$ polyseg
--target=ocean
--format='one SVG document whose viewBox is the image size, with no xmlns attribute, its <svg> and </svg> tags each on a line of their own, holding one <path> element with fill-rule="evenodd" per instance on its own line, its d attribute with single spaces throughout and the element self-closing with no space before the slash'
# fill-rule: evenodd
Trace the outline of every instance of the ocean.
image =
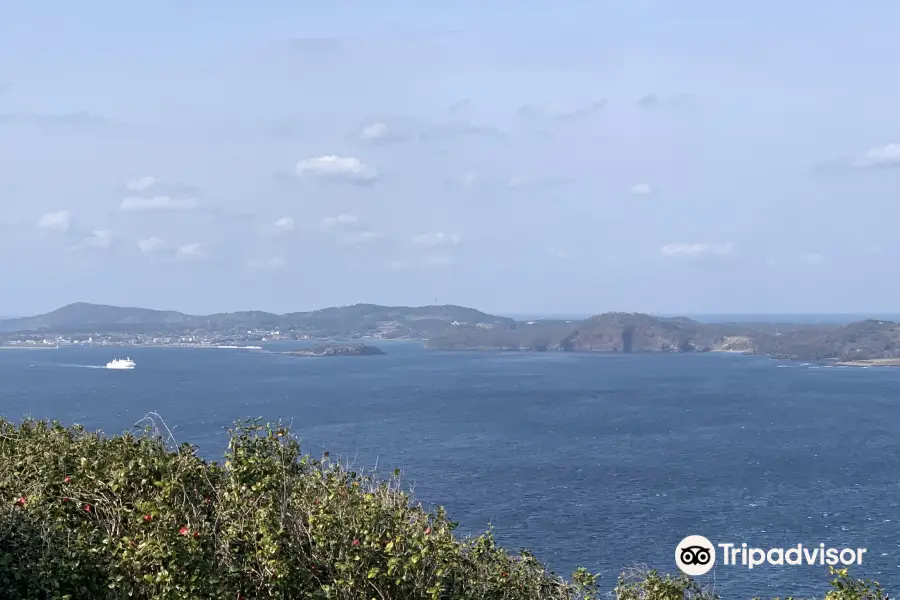
<svg viewBox="0 0 900 600">
<path fill-rule="evenodd" d="M 498 542 L 510 549 L 527 548 L 561 575 L 580 565 L 601 573 L 603 589 L 611 590 L 621 569 L 640 564 L 675 574 L 674 550 L 686 535 L 703 535 L 715 542 L 767 548 L 803 545 L 867 548 L 862 564 L 850 573 L 877 579 L 891 592 L 900 594 L 900 368 L 832 368 L 739 355 L 588 355 L 553 353 L 450 353 L 426 351 L 415 343 L 379 343 L 386 356 L 314 358 L 225 349 L 137 348 L 126 351 L 139 365 L 133 372 L 102 369 L 121 349 L 0 350 L 0 415 L 51 418 L 117 433 L 130 428 L 151 410 L 162 416 L 178 441 L 196 443 L 204 455 L 217 459 L 225 450 L 225 427 L 238 418 L 257 417 L 289 421 L 308 452 L 340 454 L 359 468 L 389 473 L 397 467 L 422 503 L 444 505 L 463 533 L 480 533 L 493 524 Z M 752 570 L 720 564 L 700 579 L 726 598 L 823 595 L 828 577 L 825 566 L 763 566 Z"/>
</svg>

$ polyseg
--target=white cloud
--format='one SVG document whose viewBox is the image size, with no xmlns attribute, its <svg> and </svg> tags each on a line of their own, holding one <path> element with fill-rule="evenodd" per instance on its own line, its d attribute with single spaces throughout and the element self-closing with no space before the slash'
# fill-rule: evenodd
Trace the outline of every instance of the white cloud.
<svg viewBox="0 0 900 600">
<path fill-rule="evenodd" d="M 156 256 L 165 251 L 164 260 L 185 260 L 202 258 L 206 256 L 205 245 L 201 243 L 194 243 L 183 245 L 174 249 L 171 253 L 171 247 L 167 241 L 157 237 L 149 237 L 151 238 L 142 239 L 137 242 L 138 247 L 141 252 L 145 254 Z"/>
<path fill-rule="evenodd" d="M 649 184 L 645 183 L 640 183 L 633 185 L 630 191 L 631 195 L 648 195 L 652 194 L 653 190 Z"/>
<path fill-rule="evenodd" d="M 61 233 L 64 233 L 70 229 L 70 213 L 65 210 L 44 214 L 38 221 L 38 227 L 45 230 Z"/>
<path fill-rule="evenodd" d="M 143 191 L 153 186 L 158 180 L 152 176 L 145 176 L 133 180 L 126 183 L 126 188 L 133 191 Z"/>
<path fill-rule="evenodd" d="M 691 94 L 682 93 L 667 97 L 662 97 L 656 93 L 650 93 L 638 99 L 637 104 L 640 108 L 647 109 L 661 108 L 665 107 L 672 108 L 682 107 L 689 103 L 692 99 Z"/>
<path fill-rule="evenodd" d="M 720 256 L 726 256 L 734 254 L 736 251 L 735 243 L 730 242 L 721 244 L 697 243 L 674 243 L 663 246 L 660 251 L 663 256 L 675 256 L 679 255 L 686 256 L 707 256 L 711 255 Z"/>
<path fill-rule="evenodd" d="M 123 200 L 120 206 L 122 210 L 127 211 L 182 210 L 189 210 L 197 208 L 198 204 L 196 199 L 192 198 L 172 198 L 168 196 L 158 196 L 149 198 L 130 197 Z"/>
<path fill-rule="evenodd" d="M 435 232 L 433 233 L 423 233 L 412 238 L 411 242 L 415 245 L 427 247 L 433 247 L 455 245 L 459 243 L 461 238 L 456 234 L 448 234 L 441 232 Z"/>
<path fill-rule="evenodd" d="M 294 219 L 290 217 L 282 217 L 275 222 L 272 227 L 273 231 L 277 233 L 286 233 L 293 232 L 296 227 Z"/>
<path fill-rule="evenodd" d="M 349 214 L 341 214 L 334 217 L 324 218 L 321 224 L 322 229 L 329 230 L 339 226 L 358 223 L 358 219 L 355 215 Z"/>
<path fill-rule="evenodd" d="M 509 176 L 493 176 L 482 173 L 470 171 L 450 181 L 451 185 L 472 189 L 497 190 L 504 188 L 515 190 L 532 190 L 556 188 L 571 184 L 574 180 L 566 176 L 513 174 Z"/>
<path fill-rule="evenodd" d="M 708 244 L 698 243 L 689 244 L 685 243 L 675 243 L 666 245 L 661 248 L 661 253 L 664 255 L 689 254 L 698 254 L 706 252 L 708 249 Z"/>
<path fill-rule="evenodd" d="M 112 231 L 103 229 L 94 229 L 91 234 L 83 239 L 78 243 L 69 248 L 70 251 L 82 251 L 89 248 L 100 249 L 105 249 L 110 247 L 114 240 L 114 235 Z"/>
<path fill-rule="evenodd" d="M 101 248 L 106 248 L 110 246 L 113 240 L 113 233 L 109 230 L 93 230 L 91 235 L 84 240 L 83 245 L 88 247 Z"/>
<path fill-rule="evenodd" d="M 205 251 L 204 244 L 200 243 L 192 243 L 178 247 L 175 252 L 175 257 L 182 259 L 199 258 L 205 256 Z"/>
<path fill-rule="evenodd" d="M 382 122 L 377 122 L 364 127 L 360 133 L 360 138 L 364 140 L 371 141 L 383 140 L 388 136 L 389 132 L 388 126 Z"/>
<path fill-rule="evenodd" d="M 151 238 L 142 239 L 137 242 L 138 247 L 142 253 L 148 254 L 157 252 L 163 250 L 167 247 L 167 242 L 159 237 L 149 237 Z"/>
<path fill-rule="evenodd" d="M 295 174 L 301 178 L 310 177 L 323 180 L 339 181 L 358 184 L 364 184 L 373 183 L 378 177 L 378 172 L 355 157 L 343 157 L 331 155 L 327 155 L 299 161 L 295 167 Z"/>
<path fill-rule="evenodd" d="M 454 138 L 478 136 L 502 136 L 502 132 L 491 126 L 483 126 L 471 122 L 457 113 L 454 118 L 448 122 L 428 122 L 413 118 L 393 118 L 374 120 L 366 124 L 356 132 L 356 136 L 364 142 L 375 143 L 416 141 L 421 142 L 438 142 Z"/>
<path fill-rule="evenodd" d="M 247 262 L 247 266 L 252 269 L 259 270 L 277 270 L 283 268 L 286 264 L 284 257 L 273 257 L 266 259 L 252 259 Z"/>
<path fill-rule="evenodd" d="M 870 149 L 861 157 L 854 162 L 852 166 L 863 168 L 890 167 L 900 167 L 900 143 L 892 143 L 882 147 L 878 147 Z"/>
</svg>

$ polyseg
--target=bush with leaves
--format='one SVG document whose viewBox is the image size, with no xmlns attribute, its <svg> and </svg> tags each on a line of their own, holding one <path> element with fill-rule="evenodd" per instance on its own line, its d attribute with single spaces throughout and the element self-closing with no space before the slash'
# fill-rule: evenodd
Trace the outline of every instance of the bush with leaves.
<svg viewBox="0 0 900 600">
<path fill-rule="evenodd" d="M 4 600 L 220 599 L 429 600 L 592 600 L 597 597 L 597 576 L 580 568 L 569 583 L 551 573 L 530 553 L 511 554 L 497 546 L 491 533 L 460 540 L 442 508 L 428 513 L 402 490 L 397 472 L 386 481 L 364 476 L 325 456 L 319 461 L 301 453 L 297 440 L 282 426 L 243 421 L 232 428 L 224 462 L 207 462 L 187 443 L 173 449 L 153 428 L 109 437 L 74 426 L 28 420 L 18 425 L 0 418 L 0 597 Z M 612 594 L 619 600 L 713 600 L 686 576 L 674 579 L 647 572 L 622 580 Z M 827 600 L 885 600 L 877 585 L 852 580 L 844 571 Z"/>
<path fill-rule="evenodd" d="M 713 590 L 700 586 L 694 579 L 682 574 L 676 577 L 668 575 L 662 576 L 655 570 L 644 568 L 637 568 L 627 571 L 619 577 L 618 584 L 613 593 L 616 600 L 719 600 Z M 837 569 L 830 567 L 831 580 L 830 589 L 825 596 L 825 600 L 890 600 L 878 583 L 870 580 L 861 580 L 852 578 L 846 569 Z M 788 597 L 783 600 L 801 600 L 793 597 Z M 758 596 L 755 600 L 761 600 Z"/>
<path fill-rule="evenodd" d="M 7 599 L 104 599 L 108 598 L 237 599 L 289 598 L 354 599 L 569 599 L 593 597 L 595 578 L 579 571 L 573 584 L 551 574 L 530 554 L 511 555 L 497 546 L 491 534 L 460 540 L 442 509 L 427 513 L 400 488 L 398 473 L 383 482 L 352 471 L 326 457 L 319 461 L 302 454 L 297 440 L 284 428 L 252 421 L 238 424 L 231 432 L 224 462 L 206 462 L 187 444 L 172 448 L 152 429 L 108 437 L 81 428 L 28 420 L 19 425 L 0 420 L 0 498 L 4 499 L 0 521 L 0 597 Z"/>
</svg>

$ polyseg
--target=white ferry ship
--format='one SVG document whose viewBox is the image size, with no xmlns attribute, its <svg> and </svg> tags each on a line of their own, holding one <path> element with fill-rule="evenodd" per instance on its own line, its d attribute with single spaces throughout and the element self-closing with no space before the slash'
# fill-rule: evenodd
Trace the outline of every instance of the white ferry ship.
<svg viewBox="0 0 900 600">
<path fill-rule="evenodd" d="M 131 359 L 126 357 L 125 359 L 119 359 L 117 358 L 106 364 L 106 368 L 111 369 L 116 369 L 120 370 L 127 369 L 133 369 L 136 367 L 136 363 Z"/>
</svg>

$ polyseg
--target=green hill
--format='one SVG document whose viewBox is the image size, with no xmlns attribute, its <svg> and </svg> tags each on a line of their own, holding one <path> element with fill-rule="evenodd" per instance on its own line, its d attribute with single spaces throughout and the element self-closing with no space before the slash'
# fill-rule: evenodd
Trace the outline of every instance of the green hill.
<svg viewBox="0 0 900 600">
<path fill-rule="evenodd" d="M 225 330 L 234 329 L 282 329 L 320 337 L 364 335 L 381 331 L 398 336 L 428 337 L 444 330 L 453 322 L 496 324 L 500 327 L 508 327 L 515 322 L 511 319 L 490 315 L 473 309 L 451 305 L 412 307 L 396 307 L 362 304 L 281 315 L 259 311 L 248 311 L 207 315 L 190 315 L 178 312 L 80 303 L 75 303 L 45 314 L 30 317 L 0 320 L 0 332 L 42 331 L 55 333 L 92 332 L 100 333 L 126 331 L 130 333 L 153 331 Z"/>
</svg>

